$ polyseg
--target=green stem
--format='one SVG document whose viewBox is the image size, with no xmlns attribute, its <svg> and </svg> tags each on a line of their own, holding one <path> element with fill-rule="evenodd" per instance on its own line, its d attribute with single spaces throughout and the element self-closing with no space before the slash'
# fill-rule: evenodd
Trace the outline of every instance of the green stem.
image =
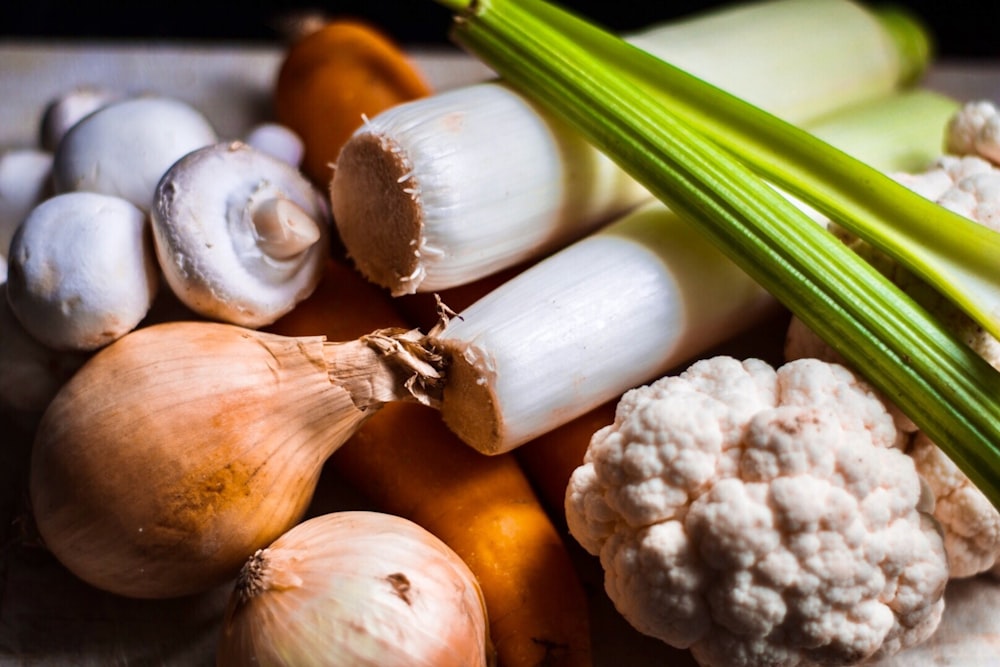
<svg viewBox="0 0 1000 667">
<path fill-rule="evenodd" d="M 580 19 L 573 18 L 543 2 L 525 1 L 536 16 L 557 20 L 564 35 L 588 52 L 617 68 L 697 130 L 732 151 L 753 170 L 900 262 L 945 296 L 996 337 L 1000 337 L 1000 278 L 996 258 L 1000 256 L 1000 233 L 923 198 L 878 170 L 832 147 L 811 134 L 670 65 Z M 887 14 L 899 42 L 912 43 L 900 14 Z"/>
<path fill-rule="evenodd" d="M 706 233 L 724 252 L 846 358 L 953 458 L 963 471 L 1000 508 L 1000 375 L 920 306 L 774 190 L 744 164 L 699 131 L 620 68 L 601 58 L 601 51 L 576 42 L 561 31 L 573 21 L 553 6 L 531 0 L 484 0 L 454 25 L 454 39 L 479 55 L 507 80 L 574 126 L 676 212 Z"/>
</svg>

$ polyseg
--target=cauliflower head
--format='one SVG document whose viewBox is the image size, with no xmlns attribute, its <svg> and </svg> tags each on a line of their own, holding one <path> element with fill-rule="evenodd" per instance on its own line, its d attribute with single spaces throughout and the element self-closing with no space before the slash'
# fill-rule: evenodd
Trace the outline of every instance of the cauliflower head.
<svg viewBox="0 0 1000 667">
<path fill-rule="evenodd" d="M 885 406 L 869 386 L 844 367 L 814 359 L 791 362 L 777 369 L 762 361 L 715 357 L 696 362 L 682 373 L 627 392 L 618 403 L 614 422 L 594 434 L 584 461 L 571 477 L 565 507 L 570 533 L 589 552 L 600 557 L 607 591 L 620 613 L 638 630 L 680 648 L 689 648 L 700 664 L 712 666 L 767 666 L 849 665 L 894 653 L 929 637 L 940 622 L 948 570 L 941 534 L 928 511 L 930 498 L 912 460 L 897 448 L 899 434 Z"/>
</svg>

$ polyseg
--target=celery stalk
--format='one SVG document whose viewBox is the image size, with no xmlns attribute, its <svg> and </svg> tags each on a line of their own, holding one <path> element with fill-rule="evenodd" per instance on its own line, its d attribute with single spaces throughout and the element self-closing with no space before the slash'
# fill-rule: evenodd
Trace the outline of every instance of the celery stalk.
<svg viewBox="0 0 1000 667">
<path fill-rule="evenodd" d="M 586 27 L 591 36 L 579 40 L 582 22 L 550 5 L 532 0 L 438 1 L 460 12 L 452 38 L 483 59 L 513 85 L 573 125 L 678 214 L 701 229 L 721 250 L 845 357 L 952 457 L 959 467 L 1000 507 L 1000 374 L 949 332 L 946 327 L 772 188 L 743 162 L 718 143 L 719 135 L 697 126 L 661 94 L 651 95 L 648 86 L 632 78 L 631 71 L 605 57 L 616 38 L 606 34 L 595 49 L 597 28 Z M 865 173 L 859 188 L 873 199 L 886 184 L 881 173 Z M 822 185 L 845 177 L 832 172 L 819 181 Z M 811 158 L 825 167 L 829 152 Z M 664 78 L 672 82 L 678 77 L 665 68 Z M 774 150 L 770 155 L 784 161 L 785 152 Z M 805 143 L 807 165 L 811 143 Z"/>
<path fill-rule="evenodd" d="M 755 171 L 901 263 L 956 304 L 994 336 L 1000 338 L 1000 279 L 995 258 L 1000 257 L 1000 233 L 928 201 L 861 161 L 835 149 L 803 130 L 644 52 L 582 20 L 567 15 L 542 1 L 534 5 L 539 16 L 556 17 L 566 37 L 627 75 L 687 123 L 735 153 Z M 887 23 L 896 27 L 897 42 L 907 43 L 902 18 Z"/>
</svg>

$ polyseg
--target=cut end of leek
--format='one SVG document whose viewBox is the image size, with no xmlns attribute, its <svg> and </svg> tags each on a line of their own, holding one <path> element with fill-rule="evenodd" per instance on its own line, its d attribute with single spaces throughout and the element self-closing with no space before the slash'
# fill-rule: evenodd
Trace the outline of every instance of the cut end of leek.
<svg viewBox="0 0 1000 667">
<path fill-rule="evenodd" d="M 485 367 L 482 355 L 475 354 L 475 349 L 467 343 L 436 340 L 435 345 L 441 347 L 448 358 L 448 381 L 445 386 L 440 407 L 441 415 L 446 425 L 468 445 L 483 454 L 492 455 L 501 453 L 509 448 L 503 446 L 506 440 L 502 427 L 503 421 L 500 402 L 494 391 L 494 383 L 489 380 L 490 372 Z"/>
<path fill-rule="evenodd" d="M 357 135 L 342 148 L 331 187 L 331 203 L 339 234 L 358 270 L 371 282 L 387 288 L 395 295 L 415 293 L 425 272 L 421 260 L 421 244 L 423 225 L 423 210 L 419 203 L 418 190 L 413 182 L 412 169 L 401 149 L 391 144 L 391 139 L 372 133 Z M 351 196 L 357 191 L 378 192 L 379 196 L 363 197 Z"/>
<path fill-rule="evenodd" d="M 886 6 L 872 9 L 874 14 L 896 45 L 900 60 L 900 82 L 904 86 L 914 83 L 922 76 L 933 54 L 934 48 L 929 31 L 912 13 L 900 7 Z"/>
</svg>

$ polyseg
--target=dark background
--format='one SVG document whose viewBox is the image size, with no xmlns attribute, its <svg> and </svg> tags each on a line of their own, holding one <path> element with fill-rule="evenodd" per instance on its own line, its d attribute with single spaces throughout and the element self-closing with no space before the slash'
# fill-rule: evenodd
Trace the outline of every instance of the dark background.
<svg viewBox="0 0 1000 667">
<path fill-rule="evenodd" d="M 403 45 L 445 43 L 450 14 L 430 0 L 330 0 L 321 3 L 248 0 L 238 3 L 207 0 L 176 0 L 166 3 L 136 1 L 119 3 L 45 0 L 0 0 L 0 38 L 50 38 L 224 41 L 268 43 L 280 39 L 279 27 L 281 18 L 298 11 L 320 10 L 332 15 L 349 15 L 373 20 Z M 959 1 L 897 0 L 893 3 L 909 9 L 924 20 L 935 36 L 937 53 L 942 56 L 983 58 L 1000 56 L 1000 28 L 995 16 L 1000 5 L 996 0 Z M 564 4 L 609 28 L 622 31 L 640 28 L 651 23 L 726 4 L 722 1 L 682 2 L 651 2 L 647 0 L 564 0 Z"/>
</svg>

